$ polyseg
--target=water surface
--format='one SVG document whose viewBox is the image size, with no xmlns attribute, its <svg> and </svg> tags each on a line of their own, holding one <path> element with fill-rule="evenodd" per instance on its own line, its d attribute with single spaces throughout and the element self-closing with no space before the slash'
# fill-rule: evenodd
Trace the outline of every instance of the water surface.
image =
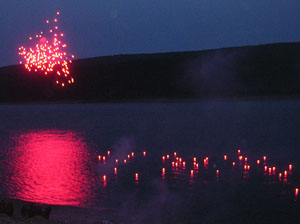
<svg viewBox="0 0 300 224">
<path fill-rule="evenodd" d="M 2 196 L 41 203 L 87 207 L 107 207 L 118 208 L 122 217 L 135 217 L 135 222 L 140 222 L 146 217 L 158 217 L 152 222 L 171 222 L 175 220 L 189 220 L 193 222 L 201 218 L 206 222 L 215 221 L 215 211 L 219 220 L 226 222 L 235 209 L 241 209 L 242 218 L 255 208 L 251 204 L 260 205 L 259 210 L 273 221 L 279 218 L 272 211 L 282 211 L 283 205 L 293 222 L 299 218 L 296 200 L 292 190 L 299 184 L 297 166 L 300 154 L 300 118 L 300 102 L 295 100 L 215 100 L 213 101 L 166 103 L 91 104 L 16 105 L 0 105 L 0 191 Z M 253 167 L 257 158 L 267 154 L 269 165 L 276 165 L 278 170 L 283 170 L 291 161 L 295 166 L 294 175 L 285 182 L 278 182 L 277 176 L 266 175 L 261 169 L 251 169 L 251 175 L 244 172 L 241 163 L 234 171 L 230 162 L 237 161 L 236 148 L 241 148 L 244 156 L 249 156 L 249 163 Z M 186 168 L 173 168 L 170 162 L 163 164 L 160 156 L 177 151 L 187 162 Z M 190 174 L 192 156 L 196 156 L 199 160 L 209 155 L 211 161 L 208 168 L 203 167 L 202 163 L 192 179 Z M 135 159 L 129 160 L 128 164 L 118 164 L 118 172 L 114 175 L 115 159 L 122 161 L 130 152 L 135 152 Z M 97 155 L 105 155 L 106 151 L 111 149 L 111 157 L 104 164 L 97 159 Z M 217 179 L 215 173 L 216 168 L 221 170 L 221 176 Z M 230 157 L 226 164 L 222 159 L 225 153 Z M 134 175 L 138 171 L 141 180 L 136 181 Z M 103 175 L 107 175 L 107 183 L 102 182 Z M 141 156 L 143 150 L 147 150 L 147 157 Z M 162 168 L 166 168 L 166 174 L 162 176 Z M 245 205 L 243 210 L 237 204 Z M 268 201 L 267 205 L 260 201 Z"/>
</svg>

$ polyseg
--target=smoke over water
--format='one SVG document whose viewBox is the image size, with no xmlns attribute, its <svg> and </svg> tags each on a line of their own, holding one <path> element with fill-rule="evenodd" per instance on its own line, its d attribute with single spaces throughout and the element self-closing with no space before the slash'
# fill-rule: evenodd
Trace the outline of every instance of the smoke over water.
<svg viewBox="0 0 300 224">
<path fill-rule="evenodd" d="M 246 49 L 236 49 L 233 51 L 224 51 L 220 50 L 217 52 L 213 51 L 206 54 L 195 59 L 189 61 L 185 66 L 185 79 L 183 82 L 187 89 L 198 97 L 209 95 L 222 95 L 224 92 L 227 95 L 233 95 L 238 93 L 242 87 L 239 78 L 239 69 L 240 63 L 244 60 L 246 53 L 247 55 Z"/>
</svg>

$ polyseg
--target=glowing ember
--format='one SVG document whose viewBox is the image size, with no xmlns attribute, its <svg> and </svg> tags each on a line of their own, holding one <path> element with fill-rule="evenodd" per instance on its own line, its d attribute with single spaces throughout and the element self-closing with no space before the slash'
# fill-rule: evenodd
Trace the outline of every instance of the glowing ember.
<svg viewBox="0 0 300 224">
<path fill-rule="evenodd" d="M 139 180 L 139 176 L 138 173 L 135 173 L 135 180 L 138 181 Z"/>
<path fill-rule="evenodd" d="M 29 71 L 40 71 L 44 73 L 44 75 L 52 74 L 56 74 L 56 84 L 64 87 L 65 85 L 74 83 L 74 79 L 71 75 L 69 69 L 69 64 L 72 63 L 71 58 L 74 58 L 74 55 L 68 55 L 66 51 L 67 45 L 63 43 L 61 39 L 64 35 L 63 33 L 59 31 L 58 20 L 59 19 L 55 18 L 52 23 L 50 20 L 46 20 L 46 25 L 54 27 L 49 29 L 49 33 L 41 32 L 33 36 L 36 38 L 28 37 L 31 42 L 31 46 L 26 48 L 23 46 L 19 47 L 19 55 L 23 57 L 23 61 L 20 61 L 20 64 L 24 64 L 25 68 Z M 60 14 L 58 11 L 56 15 L 57 18 Z"/>
</svg>

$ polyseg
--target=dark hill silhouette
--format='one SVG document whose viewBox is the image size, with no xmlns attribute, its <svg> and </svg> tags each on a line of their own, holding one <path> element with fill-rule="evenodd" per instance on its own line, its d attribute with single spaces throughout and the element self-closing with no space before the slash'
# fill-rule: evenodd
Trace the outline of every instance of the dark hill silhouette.
<svg viewBox="0 0 300 224">
<path fill-rule="evenodd" d="M 22 65 L 4 67 L 0 68 L 0 103 L 31 102 L 90 102 L 159 99 L 193 99 L 213 97 L 254 97 L 258 96 L 283 97 L 300 97 L 300 43 L 280 43 L 265 45 L 229 48 L 223 49 L 188 52 L 184 52 L 153 54 L 121 55 L 74 60 L 71 70 L 75 78 L 75 85 L 64 88 L 58 87 L 54 82 L 53 77 L 44 78 L 41 74 L 27 72 Z"/>
</svg>

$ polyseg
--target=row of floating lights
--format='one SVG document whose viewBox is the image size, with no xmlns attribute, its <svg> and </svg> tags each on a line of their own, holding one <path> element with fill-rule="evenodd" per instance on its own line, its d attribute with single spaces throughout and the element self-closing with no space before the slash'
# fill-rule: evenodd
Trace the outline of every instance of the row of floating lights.
<svg viewBox="0 0 300 224">
<path fill-rule="evenodd" d="M 162 161 L 165 166 L 167 160 L 171 163 L 172 168 L 182 168 L 184 171 L 186 168 L 186 161 L 184 161 L 182 157 L 178 157 L 177 152 L 174 152 L 173 155 L 174 160 L 170 161 L 171 157 L 170 154 L 164 155 L 162 157 Z M 263 155 L 262 159 L 263 163 L 264 174 L 272 175 L 276 175 L 276 166 L 269 167 L 266 165 L 267 157 Z M 240 163 L 244 161 L 243 170 L 246 172 L 250 171 L 251 167 L 248 163 L 248 157 L 242 157 L 240 148 L 237 151 L 238 155 L 238 159 Z M 288 170 L 284 170 L 283 172 L 279 172 L 278 175 L 279 181 L 282 181 L 282 177 L 284 177 L 284 182 L 288 181 L 287 180 L 288 172 L 291 176 L 293 168 L 292 163 L 288 165 Z M 195 171 L 199 170 L 199 163 L 197 163 L 197 157 L 193 157 L 193 167 L 190 171 L 190 178 L 194 178 Z M 111 151 L 107 151 L 106 155 L 98 155 L 98 160 L 103 162 L 105 164 L 107 159 L 111 157 Z M 127 155 L 127 157 L 123 159 L 123 164 L 127 164 L 127 162 L 135 157 L 135 153 L 133 152 Z M 203 167 L 208 168 L 209 161 L 209 157 L 204 157 L 203 162 Z M 135 172 L 134 177 L 135 183 L 138 183 L 139 179 L 139 173 Z M 162 169 L 162 178 L 165 179 L 166 172 L 166 168 L 164 166 Z M 107 176 L 103 175 L 102 179 L 105 187 L 107 183 Z M 299 195 L 299 188 L 295 188 L 294 193 L 296 197 Z M 215 169 L 217 180 L 220 174 L 220 169 Z M 261 160 L 257 158 L 256 162 L 257 166 L 261 166 Z M 114 170 L 114 174 L 117 175 L 118 168 L 115 165 Z M 142 151 L 142 157 L 146 157 L 147 153 L 146 151 Z M 222 160 L 227 161 L 228 160 L 228 156 L 224 155 Z M 234 160 L 232 163 L 232 167 L 236 167 L 236 163 Z M 118 165 L 119 163 L 119 159 L 115 159 L 115 164 Z"/>
<path fill-rule="evenodd" d="M 106 155 L 103 156 L 99 155 L 98 156 L 98 160 L 103 162 L 105 164 L 108 158 L 110 158 L 111 152 L 112 151 L 107 151 Z M 135 153 L 133 152 L 130 153 L 132 154 L 128 154 L 126 158 L 123 159 L 123 164 L 127 164 L 127 162 L 135 157 Z M 136 182 L 137 184 L 139 180 L 139 174 L 137 172 L 134 174 L 134 178 Z M 104 186 L 106 186 L 107 182 L 107 175 L 103 175 L 102 179 L 104 183 Z M 115 165 L 114 169 L 114 174 L 117 175 L 118 169 Z M 119 163 L 119 159 L 115 159 L 115 164 L 118 165 Z M 142 153 L 145 158 L 147 153 L 147 152 L 145 151 Z"/>
</svg>

